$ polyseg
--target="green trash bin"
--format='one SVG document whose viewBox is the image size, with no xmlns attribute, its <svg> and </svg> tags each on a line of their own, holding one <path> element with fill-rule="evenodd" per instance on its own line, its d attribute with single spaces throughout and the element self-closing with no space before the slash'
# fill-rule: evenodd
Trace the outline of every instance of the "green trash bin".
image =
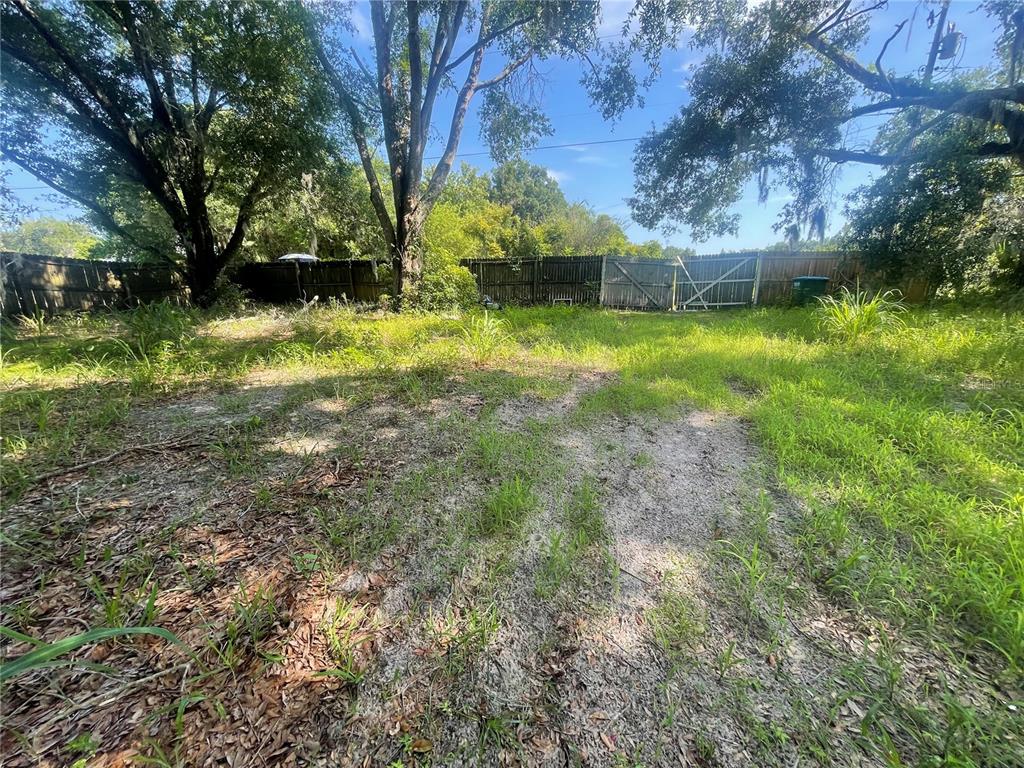
<svg viewBox="0 0 1024 768">
<path fill-rule="evenodd" d="M 810 302 L 818 297 L 826 295 L 828 291 L 829 277 L 821 276 L 809 276 L 800 276 L 793 279 L 792 302 L 794 306 L 802 306 Z"/>
</svg>

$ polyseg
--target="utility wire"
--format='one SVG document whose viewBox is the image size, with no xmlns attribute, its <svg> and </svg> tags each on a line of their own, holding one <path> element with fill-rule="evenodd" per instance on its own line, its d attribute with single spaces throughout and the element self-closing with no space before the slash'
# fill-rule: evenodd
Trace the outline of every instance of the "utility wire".
<svg viewBox="0 0 1024 768">
<path fill-rule="evenodd" d="M 638 141 L 645 137 L 630 137 L 628 138 L 576 142 L 553 145 L 540 146 L 534 147 L 527 151 L 533 151 L 575 147 L 600 145 Z M 474 151 L 476 152 L 458 153 L 457 158 L 487 155 L 491 153 L 487 151 Z M 436 160 L 441 158 L 441 155 L 424 157 L 425 160 Z"/>
</svg>

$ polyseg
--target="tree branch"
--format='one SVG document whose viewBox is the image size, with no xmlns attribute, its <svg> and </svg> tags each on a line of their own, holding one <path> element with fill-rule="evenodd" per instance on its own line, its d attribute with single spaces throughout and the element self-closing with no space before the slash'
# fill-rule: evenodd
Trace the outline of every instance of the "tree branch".
<svg viewBox="0 0 1024 768">
<path fill-rule="evenodd" d="M 933 90 L 904 81 L 897 81 L 890 83 L 884 75 L 873 73 L 843 51 L 814 33 L 809 33 L 804 36 L 804 41 L 813 49 L 832 62 L 843 72 L 870 90 L 900 96 L 912 96 L 933 95 Z"/>
<path fill-rule="evenodd" d="M 485 35 L 488 13 L 485 7 L 484 15 L 481 19 L 477 45 L 473 46 L 474 53 L 470 69 L 462 88 L 457 97 L 445 149 L 439 161 L 435 166 L 426 190 L 421 199 L 421 208 L 419 212 L 421 220 L 425 220 L 440 194 L 455 159 L 469 104 L 475 92 L 486 46 L 479 43 L 489 36 Z"/>
<path fill-rule="evenodd" d="M 229 239 L 222 249 L 219 255 L 220 268 L 225 266 L 235 254 L 243 241 L 254 206 L 265 192 L 263 188 L 266 173 L 266 165 L 262 165 L 239 205 L 235 226 Z"/>
<path fill-rule="evenodd" d="M 822 148 L 813 150 L 815 154 L 837 163 L 854 162 L 883 166 L 910 165 L 920 161 L 920 157 L 904 152 L 893 154 L 886 154 L 836 148 L 837 149 Z M 979 158 L 1010 157 L 1018 157 L 1022 151 L 1011 143 L 999 142 L 988 142 L 979 146 L 974 155 Z"/>
<path fill-rule="evenodd" d="M 370 191 L 370 200 L 389 245 L 395 238 L 395 228 L 386 205 L 366 136 L 365 124 L 359 109 L 345 83 L 328 58 L 320 36 L 315 29 L 308 29 L 307 34 L 313 47 L 313 52 L 347 115 L 352 133 Z"/>
<path fill-rule="evenodd" d="M 421 121 L 428 131 L 431 123 L 433 106 L 441 83 L 446 73 L 447 63 L 451 56 L 462 22 L 463 17 L 468 6 L 467 0 L 461 0 L 457 4 L 449 25 L 443 23 L 439 18 L 438 29 L 438 34 L 435 40 L 435 46 L 427 81 L 427 85 L 421 115 Z M 443 48 L 438 47 L 439 39 L 444 36 Z"/>
<path fill-rule="evenodd" d="M 409 80 L 408 116 L 409 126 L 408 146 L 405 152 L 405 171 L 402 181 L 402 198 L 407 199 L 409 194 L 419 182 L 424 144 L 424 135 L 425 129 L 422 123 L 423 85 L 422 56 L 420 40 L 419 0 L 408 0 L 406 6 L 408 26 L 407 42 L 408 48 Z"/>
<path fill-rule="evenodd" d="M 96 6 L 108 15 L 120 28 L 128 42 L 135 62 L 148 93 L 151 107 L 155 117 L 168 131 L 175 132 L 176 126 L 170 108 L 165 99 L 155 75 L 149 51 L 143 41 L 130 3 L 120 1 L 100 3 Z"/>
<path fill-rule="evenodd" d="M 813 150 L 815 154 L 837 163 L 857 162 L 875 165 L 888 166 L 911 162 L 910 158 L 900 156 L 850 150 L 839 148 L 833 149 L 824 148 Z"/>
<path fill-rule="evenodd" d="M 494 86 L 506 79 L 524 64 L 531 59 L 535 51 L 531 48 L 524 54 L 517 59 L 511 62 L 497 75 L 487 80 L 479 82 L 476 87 L 477 92 Z"/>
<path fill-rule="evenodd" d="M 393 200 L 397 216 L 400 216 L 401 201 L 400 194 L 405 167 L 404 151 L 405 147 L 401 134 L 402 127 L 395 98 L 392 66 L 391 61 L 391 42 L 394 26 L 397 16 L 397 8 L 393 9 L 389 16 L 386 4 L 382 2 L 371 2 L 371 24 L 373 29 L 378 95 L 380 102 L 385 143 L 393 185 Z"/>
<path fill-rule="evenodd" d="M 18 154 L 2 147 L 0 154 L 5 159 L 17 165 L 60 194 L 78 203 L 94 213 L 102 220 L 104 228 L 108 229 L 139 249 L 152 253 L 180 274 L 182 271 L 180 266 L 164 253 L 154 246 L 140 242 L 114 218 L 110 212 L 98 204 L 95 198 L 79 193 L 29 162 Z"/>
<path fill-rule="evenodd" d="M 828 14 L 822 22 L 809 33 L 817 36 L 828 32 L 840 23 L 842 15 L 851 3 L 851 0 L 844 0 L 837 8 Z M 836 18 L 840 19 L 833 24 L 831 22 Z"/>
<path fill-rule="evenodd" d="M 494 31 L 484 36 L 479 37 L 477 43 L 465 51 L 446 67 L 446 71 L 450 71 L 456 68 L 467 59 L 488 46 L 491 42 L 504 34 L 537 19 L 536 12 L 530 16 L 522 18 Z M 481 31 L 485 22 L 481 19 Z"/>
<path fill-rule="evenodd" d="M 815 29 L 813 34 L 822 35 L 834 29 L 840 25 L 846 23 L 860 16 L 882 8 L 887 5 L 888 0 L 879 0 L 874 5 L 867 6 L 848 16 L 841 16 L 849 7 L 851 3 L 849 0 L 845 0 L 836 11 L 829 15 L 824 22 Z M 834 18 L 834 22 L 828 23 Z"/>
<path fill-rule="evenodd" d="M 875 68 L 882 80 L 889 85 L 891 91 L 891 82 L 886 74 L 882 65 L 882 60 L 887 49 L 890 44 L 899 34 L 907 22 L 904 20 L 899 23 L 891 36 L 886 40 L 881 49 L 878 56 L 875 61 Z"/>
<path fill-rule="evenodd" d="M 70 73 L 87 91 L 101 108 L 122 132 L 125 138 L 132 146 L 139 147 L 139 142 L 133 127 L 124 119 L 124 112 L 107 93 L 103 91 L 93 79 L 88 75 L 58 38 L 43 22 L 26 0 L 13 0 L 16 7 L 35 29 L 46 44 L 58 57 Z"/>
<path fill-rule="evenodd" d="M 3 39 L 0 47 L 15 59 L 25 65 L 34 75 L 42 80 L 57 94 L 71 104 L 74 109 L 92 128 L 99 137 L 126 153 L 135 153 L 135 149 L 121 134 L 113 129 L 70 87 L 68 82 L 57 77 L 26 51 L 7 39 Z M 65 112 L 67 118 L 71 113 Z"/>
</svg>

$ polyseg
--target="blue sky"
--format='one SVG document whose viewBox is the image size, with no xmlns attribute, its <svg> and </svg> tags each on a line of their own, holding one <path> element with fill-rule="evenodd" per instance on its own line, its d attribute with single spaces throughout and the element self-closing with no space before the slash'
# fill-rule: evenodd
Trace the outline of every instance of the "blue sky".
<svg viewBox="0 0 1024 768">
<path fill-rule="evenodd" d="M 539 99 L 554 128 L 554 134 L 541 140 L 540 147 L 579 142 L 611 141 L 615 143 L 556 149 L 536 149 L 526 154 L 529 161 L 545 166 L 571 200 L 584 201 L 596 211 L 619 217 L 633 241 L 655 239 L 681 246 L 691 246 L 704 253 L 765 246 L 781 239 L 771 228 L 786 199 L 784 192 L 775 193 L 764 205 L 758 204 L 755 186 L 750 184 L 737 208 L 742 215 L 738 234 L 695 243 L 686 229 L 670 234 L 649 231 L 632 221 L 626 201 L 633 189 L 632 155 L 634 139 L 661 125 L 688 102 L 687 76 L 702 58 L 682 40 L 679 49 L 664 52 L 662 75 L 646 95 L 645 107 L 628 111 L 615 125 L 604 122 L 579 84 L 581 69 L 577 61 L 548 60 L 537 67 L 546 77 Z M 924 63 L 932 33 L 924 23 L 930 7 L 911 0 L 896 1 L 872 16 L 872 29 L 860 60 L 872 62 L 881 44 L 899 21 L 917 14 L 913 24 L 890 46 L 885 62 L 899 73 L 910 73 Z M 992 20 L 976 10 L 977 2 L 953 2 L 949 17 L 967 39 L 957 66 L 972 67 L 989 64 L 997 31 Z M 20 197 L 38 207 L 38 215 L 73 216 L 79 211 L 73 204 L 46 191 L 30 176 L 14 168 L 8 181 Z M 461 141 L 459 157 L 485 170 L 493 166 L 480 139 L 476 110 L 472 109 Z M 837 185 L 828 233 L 841 227 L 842 195 L 870 178 L 871 168 L 847 164 Z M 600 35 L 608 41 L 618 33 L 632 5 L 631 0 L 603 0 Z M 370 33 L 367 3 L 357 3 L 353 8 L 354 39 L 347 42 L 364 51 L 369 49 Z M 866 122 L 851 132 L 849 146 L 867 146 L 874 130 Z M 452 96 L 438 103 L 434 118 L 440 131 L 446 132 Z M 485 61 L 484 76 L 499 69 L 502 63 L 493 53 Z M 439 139 L 427 151 L 428 157 L 439 155 L 442 145 Z M 950 73 L 937 71 L 937 79 Z"/>
</svg>

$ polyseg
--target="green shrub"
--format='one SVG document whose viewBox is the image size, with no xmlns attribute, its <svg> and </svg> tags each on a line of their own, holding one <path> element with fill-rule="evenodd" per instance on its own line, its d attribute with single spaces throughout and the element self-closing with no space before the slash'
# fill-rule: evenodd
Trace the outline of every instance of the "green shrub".
<svg viewBox="0 0 1024 768">
<path fill-rule="evenodd" d="M 435 266 L 426 270 L 421 280 L 403 295 L 403 303 L 404 307 L 428 311 L 445 311 L 467 309 L 476 304 L 478 299 L 478 292 L 475 278 L 468 269 L 460 265 L 448 263 Z"/>
<path fill-rule="evenodd" d="M 213 307 L 217 315 L 229 315 L 233 313 L 240 313 L 248 310 L 250 303 L 249 291 L 221 275 L 216 282 L 214 288 L 214 300 Z"/>
</svg>

